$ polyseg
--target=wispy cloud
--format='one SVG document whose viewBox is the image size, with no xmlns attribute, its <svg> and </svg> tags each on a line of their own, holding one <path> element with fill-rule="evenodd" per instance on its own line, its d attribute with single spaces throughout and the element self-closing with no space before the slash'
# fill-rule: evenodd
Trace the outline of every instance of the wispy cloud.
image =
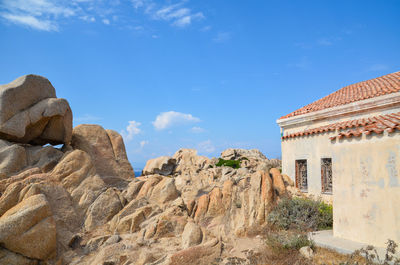
<svg viewBox="0 0 400 265">
<path fill-rule="evenodd" d="M 383 71 L 389 69 L 388 65 L 384 64 L 374 64 L 370 66 L 367 70 L 367 71 L 376 72 Z"/>
<path fill-rule="evenodd" d="M 191 130 L 191 132 L 196 133 L 202 133 L 206 131 L 203 129 L 203 128 L 195 126 L 196 127 L 192 127 Z"/>
<path fill-rule="evenodd" d="M 74 121 L 79 122 L 92 122 L 101 120 L 102 118 L 89 114 L 84 114 L 84 115 L 74 118 Z"/>
<path fill-rule="evenodd" d="M 65 5 L 61 3 L 47 0 L 1 0 L 0 6 L 3 10 L 0 14 L 2 18 L 12 23 L 26 26 L 36 30 L 49 31 L 58 31 L 58 26 L 57 19 L 70 17 L 76 15 L 77 9 L 73 7 Z"/>
<path fill-rule="evenodd" d="M 174 125 L 195 122 L 200 122 L 199 118 L 195 117 L 191 114 L 187 114 L 173 111 L 169 111 L 167 112 L 163 112 L 158 115 L 153 123 L 154 128 L 158 130 L 163 130 L 168 128 Z"/>
<path fill-rule="evenodd" d="M 308 58 L 309 57 L 303 56 L 299 61 L 291 63 L 288 64 L 288 67 L 292 67 L 296 68 L 303 69 L 309 68 L 311 64 Z"/>
<path fill-rule="evenodd" d="M 218 43 L 222 43 L 227 41 L 231 39 L 231 33 L 229 32 L 219 32 L 213 39 L 214 42 Z"/>
<path fill-rule="evenodd" d="M 57 24 L 49 20 L 40 20 L 33 16 L 27 15 L 16 15 L 4 13 L 1 16 L 11 22 L 15 24 L 18 24 L 30 27 L 31 28 L 44 31 L 58 31 L 58 27 Z"/>
<path fill-rule="evenodd" d="M 329 37 L 321 38 L 317 40 L 317 45 L 324 46 L 331 46 L 338 42 L 342 40 L 342 37 L 338 36 L 334 36 L 336 37 Z"/>
<path fill-rule="evenodd" d="M 201 20 L 205 18 L 204 14 L 200 11 L 193 11 L 188 5 L 188 1 L 184 0 L 174 4 L 162 5 L 153 0 L 129 0 L 132 4 L 131 10 L 127 10 L 125 5 L 119 0 L 104 0 L 100 1 L 94 0 L 73 0 L 69 1 L 65 0 L 0 0 L 0 18 L 7 22 L 28 27 L 36 30 L 45 31 L 59 31 L 61 25 L 73 20 L 78 20 L 90 23 L 99 22 L 105 25 L 127 26 L 134 23 L 137 24 L 137 18 L 133 18 L 131 15 L 132 10 L 143 13 L 147 19 L 163 21 L 175 27 L 186 27 L 190 25 L 195 21 Z"/>
<path fill-rule="evenodd" d="M 149 142 L 150 141 L 144 140 L 140 142 L 140 148 L 143 149 L 145 145 L 149 144 Z"/>
<path fill-rule="evenodd" d="M 200 20 L 206 18 L 202 12 L 193 12 L 191 8 L 186 7 L 185 5 L 188 1 L 183 1 L 175 4 L 171 4 L 164 6 L 160 6 L 151 0 L 131 0 L 133 5 L 135 9 L 139 10 L 143 10 L 144 13 L 148 15 L 155 20 L 160 20 L 170 22 L 171 25 L 179 27 L 185 27 L 190 25 L 193 21 Z"/>
<path fill-rule="evenodd" d="M 125 130 L 123 130 L 122 129 L 121 134 L 126 142 L 131 141 L 134 137 L 134 136 L 139 134 L 143 131 L 138 127 L 141 126 L 141 123 L 136 121 L 129 121 L 129 123 Z"/>
<path fill-rule="evenodd" d="M 321 38 L 323 39 L 319 39 L 317 42 L 318 45 L 326 46 L 330 46 L 333 45 L 333 42 L 330 40 L 326 38 Z"/>
<path fill-rule="evenodd" d="M 204 26 L 204 27 L 200 29 L 200 31 L 205 32 L 210 31 L 212 28 L 212 26 L 208 25 L 209 26 Z"/>
<path fill-rule="evenodd" d="M 207 141 L 200 142 L 198 145 L 198 149 L 200 152 L 207 153 L 207 154 L 215 152 L 216 149 L 211 140 L 205 140 Z"/>
</svg>

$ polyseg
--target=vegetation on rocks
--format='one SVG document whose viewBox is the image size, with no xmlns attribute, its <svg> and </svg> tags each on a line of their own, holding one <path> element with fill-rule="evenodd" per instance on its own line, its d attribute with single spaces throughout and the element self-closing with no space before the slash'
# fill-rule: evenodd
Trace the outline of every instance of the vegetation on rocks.
<svg viewBox="0 0 400 265">
<path fill-rule="evenodd" d="M 217 167 L 226 166 L 231 167 L 235 169 L 241 168 L 240 167 L 240 161 L 236 160 L 225 160 L 221 158 L 220 158 L 217 164 L 216 165 Z"/>
<path fill-rule="evenodd" d="M 268 216 L 269 223 L 281 229 L 287 230 L 291 229 L 307 231 L 314 230 L 319 230 L 332 228 L 333 218 L 332 206 L 325 203 L 320 200 L 315 200 L 307 198 L 283 198 L 270 213 Z"/>
</svg>

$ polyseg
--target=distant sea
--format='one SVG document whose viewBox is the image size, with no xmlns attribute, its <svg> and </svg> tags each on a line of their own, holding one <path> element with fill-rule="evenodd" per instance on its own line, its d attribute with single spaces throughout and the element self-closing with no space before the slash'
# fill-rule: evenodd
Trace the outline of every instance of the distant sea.
<svg viewBox="0 0 400 265">
<path fill-rule="evenodd" d="M 135 171 L 134 169 L 135 177 L 137 177 L 141 176 L 142 172 L 142 169 L 138 170 L 140 169 L 136 169 Z"/>
</svg>

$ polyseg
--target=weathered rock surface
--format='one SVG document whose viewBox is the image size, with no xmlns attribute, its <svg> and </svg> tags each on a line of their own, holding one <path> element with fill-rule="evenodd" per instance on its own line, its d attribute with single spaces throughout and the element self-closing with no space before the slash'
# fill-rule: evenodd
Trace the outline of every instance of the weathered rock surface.
<svg viewBox="0 0 400 265">
<path fill-rule="evenodd" d="M 0 139 L 0 179 L 10 175 L 17 172 L 26 167 L 28 163 L 27 160 L 25 148 L 16 144 L 11 143 Z"/>
<path fill-rule="evenodd" d="M 13 265 L 38 265 L 39 263 L 39 261 L 37 260 L 33 260 L 25 257 L 19 254 L 3 249 L 0 248 L 0 264 Z"/>
<path fill-rule="evenodd" d="M 9 210 L 0 217 L 0 241 L 6 248 L 29 258 L 40 259 L 44 260 L 50 257 L 56 249 L 56 231 L 55 222 L 53 218 L 49 203 L 44 195 L 40 194 L 29 197 Z"/>
<path fill-rule="evenodd" d="M 172 255 L 168 264 L 173 265 L 192 264 L 201 265 L 205 265 L 212 264 L 218 261 L 221 255 L 222 249 L 222 242 L 216 239 L 211 240 L 202 245 L 192 247 L 178 252 Z"/>
<path fill-rule="evenodd" d="M 4 140 L 0 140 L 0 179 L 4 178 L 9 177 L 22 171 L 31 168 L 39 168 L 43 172 L 47 172 L 51 170 L 63 156 L 63 152 L 56 148 L 49 146 L 44 147 L 38 146 L 34 146 L 23 144 L 18 144 L 9 142 Z"/>
<path fill-rule="evenodd" d="M 211 160 L 209 158 L 202 156 L 197 155 L 197 150 L 191 149 L 179 149 L 173 156 L 173 157 L 176 161 L 176 167 L 174 170 L 175 173 L 182 174 L 183 172 L 194 171 L 192 170 L 197 171 L 206 168 L 211 164 Z"/>
<path fill-rule="evenodd" d="M 192 222 L 188 222 L 185 226 L 184 230 L 182 234 L 182 248 L 187 249 L 185 248 L 191 247 L 197 245 L 201 243 L 203 238 L 203 234 L 201 229 L 196 223 Z"/>
<path fill-rule="evenodd" d="M 109 221 L 114 216 L 121 210 L 123 206 L 117 191 L 111 188 L 109 188 L 104 192 L 100 194 L 97 198 L 91 205 L 88 210 L 87 216 L 85 222 L 85 226 L 86 230 L 91 230 L 100 225 L 102 225 Z"/>
<path fill-rule="evenodd" d="M 158 158 L 148 160 L 143 170 L 143 175 L 150 175 L 157 174 L 167 176 L 172 174 L 174 169 L 176 165 L 176 159 L 167 156 L 163 156 Z"/>
<path fill-rule="evenodd" d="M 42 145 L 47 143 L 54 144 L 60 144 L 69 143 L 71 139 L 72 127 L 72 113 L 68 103 L 65 99 L 60 99 L 56 98 L 55 89 L 47 79 L 43 77 L 35 75 L 27 75 L 19 78 L 8 84 L 0 85 L 0 138 L 5 140 L 22 143 L 28 143 Z"/>
<path fill-rule="evenodd" d="M 71 144 L 73 148 L 81 150 L 87 153 L 91 158 L 97 173 L 107 182 L 112 183 L 115 181 L 115 177 L 127 180 L 130 180 L 134 178 L 134 172 L 127 158 L 123 142 L 122 137 L 113 131 L 107 131 L 99 125 L 79 125 L 73 129 L 72 140 Z"/>
</svg>

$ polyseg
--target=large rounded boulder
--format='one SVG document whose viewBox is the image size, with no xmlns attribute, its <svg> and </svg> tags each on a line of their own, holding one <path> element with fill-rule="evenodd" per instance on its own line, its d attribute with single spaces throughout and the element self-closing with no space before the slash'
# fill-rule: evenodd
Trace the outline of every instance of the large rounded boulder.
<svg viewBox="0 0 400 265">
<path fill-rule="evenodd" d="M 65 99 L 56 98 L 56 92 L 49 80 L 41 76 L 35 75 L 25 75 L 8 84 L 0 85 L 0 138 L 13 142 L 43 145 L 48 143 L 53 144 L 67 144 L 70 142 L 72 133 L 72 112 L 68 103 Z"/>
<path fill-rule="evenodd" d="M 128 180 L 133 179 L 135 175 L 132 167 L 127 158 L 125 147 L 122 137 L 117 132 L 110 130 L 106 130 L 99 125 L 83 124 L 77 126 L 73 129 L 72 140 L 71 144 L 73 148 L 86 152 L 91 158 L 97 173 L 104 179 L 115 177 Z"/>
</svg>

